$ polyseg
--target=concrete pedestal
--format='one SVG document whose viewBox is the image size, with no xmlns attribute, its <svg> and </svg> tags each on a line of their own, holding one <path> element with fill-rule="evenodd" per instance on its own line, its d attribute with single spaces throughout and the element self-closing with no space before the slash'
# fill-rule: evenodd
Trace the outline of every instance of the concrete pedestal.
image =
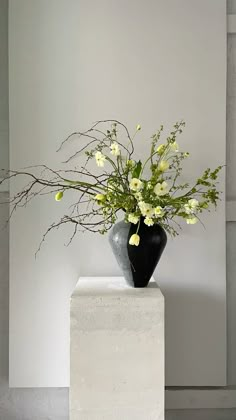
<svg viewBox="0 0 236 420">
<path fill-rule="evenodd" d="M 149 287 L 142 289 L 135 289 L 127 286 L 124 279 L 120 277 L 114 277 L 100 278 L 89 277 L 80 279 L 71 299 L 71 329 L 70 396 L 70 420 L 164 420 L 164 297 L 155 282 L 151 281 Z"/>
</svg>

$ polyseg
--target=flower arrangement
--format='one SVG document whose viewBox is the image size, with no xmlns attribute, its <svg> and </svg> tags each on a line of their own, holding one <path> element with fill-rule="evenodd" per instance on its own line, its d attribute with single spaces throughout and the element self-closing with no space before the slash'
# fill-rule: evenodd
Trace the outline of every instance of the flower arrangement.
<svg viewBox="0 0 236 420">
<path fill-rule="evenodd" d="M 85 140 L 85 144 L 80 147 L 66 161 L 70 168 L 61 170 L 53 170 L 43 165 L 34 169 L 41 171 L 39 175 L 28 171 L 9 171 L 5 179 L 13 178 L 20 175 L 29 177 L 30 181 L 25 188 L 11 198 L 12 212 L 19 206 L 23 206 L 36 196 L 48 193 L 55 196 L 56 201 L 60 201 L 71 192 L 76 192 L 76 199 L 69 208 L 69 212 L 49 227 L 44 236 L 50 231 L 66 223 L 72 223 L 74 228 L 71 240 L 79 229 L 105 234 L 116 221 L 120 210 L 124 212 L 125 221 L 137 226 L 136 233 L 131 236 L 129 240 L 130 245 L 138 246 L 140 242 L 139 229 L 141 220 L 150 228 L 155 224 L 159 224 L 169 233 L 174 236 L 178 234 L 179 223 L 178 219 L 183 219 L 185 223 L 192 225 L 198 222 L 203 211 L 208 210 L 212 204 L 216 206 L 220 193 L 217 188 L 217 181 L 222 165 L 213 170 L 207 168 L 191 187 L 188 183 L 179 183 L 179 178 L 182 172 L 182 162 L 189 157 L 189 153 L 181 150 L 177 142 L 177 138 L 182 132 L 185 125 L 183 121 L 177 122 L 164 142 L 161 139 L 163 130 L 163 126 L 150 137 L 150 152 L 144 161 L 134 158 L 135 141 L 139 141 L 141 126 L 137 125 L 132 136 L 124 124 L 116 120 L 97 121 L 88 131 L 72 133 L 61 145 L 60 151 L 69 140 L 77 136 L 80 141 Z M 71 161 L 76 160 L 81 156 L 85 158 L 85 163 L 71 169 Z M 98 168 L 94 170 L 94 161 Z"/>
</svg>

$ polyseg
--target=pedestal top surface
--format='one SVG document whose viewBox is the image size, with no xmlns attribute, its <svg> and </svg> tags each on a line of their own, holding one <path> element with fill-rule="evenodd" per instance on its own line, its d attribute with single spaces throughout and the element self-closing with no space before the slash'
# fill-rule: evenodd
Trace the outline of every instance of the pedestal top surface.
<svg viewBox="0 0 236 420">
<path fill-rule="evenodd" d="M 153 278 L 152 277 L 147 287 L 143 288 L 134 288 L 128 285 L 123 277 L 80 277 L 71 298 L 72 299 L 83 296 L 121 296 L 142 297 L 158 297 L 163 298 L 161 291 Z"/>
</svg>

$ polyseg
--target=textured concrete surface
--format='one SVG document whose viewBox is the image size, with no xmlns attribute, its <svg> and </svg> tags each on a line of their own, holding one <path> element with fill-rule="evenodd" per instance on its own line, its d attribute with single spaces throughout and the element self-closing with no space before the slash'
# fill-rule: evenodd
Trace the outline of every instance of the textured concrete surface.
<svg viewBox="0 0 236 420">
<path fill-rule="evenodd" d="M 164 297 L 153 280 L 147 288 L 137 289 L 128 286 L 124 278 L 120 277 L 95 278 L 87 277 L 79 280 L 75 291 L 71 299 L 71 355 L 70 410 L 71 420 L 116 420 L 120 419 L 151 420 L 164 420 Z"/>
</svg>

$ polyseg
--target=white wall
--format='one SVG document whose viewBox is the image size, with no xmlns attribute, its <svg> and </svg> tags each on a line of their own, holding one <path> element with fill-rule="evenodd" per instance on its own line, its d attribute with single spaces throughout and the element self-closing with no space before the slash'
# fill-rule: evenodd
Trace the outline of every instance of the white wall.
<svg viewBox="0 0 236 420">
<path fill-rule="evenodd" d="M 116 117 L 134 127 L 138 121 L 144 126 L 138 149 L 142 156 L 147 151 L 143 140 L 162 122 L 169 123 L 184 116 L 188 123 L 182 144 L 194 156 L 187 168 L 188 179 L 199 175 L 203 168 L 225 162 L 225 70 L 226 44 L 225 3 L 220 0 L 191 0 L 148 2 L 104 0 L 99 2 L 80 0 L 61 1 L 11 0 L 9 20 L 10 36 L 10 144 L 11 168 L 17 168 L 44 162 L 52 166 L 56 164 L 55 151 L 60 141 L 69 132 L 99 118 Z M 10 308 L 10 386 L 67 386 L 69 382 L 69 297 L 79 274 L 96 275 L 117 275 L 119 271 L 108 245 L 107 238 L 83 236 L 69 248 L 63 248 L 66 230 L 50 236 L 36 261 L 34 252 L 47 225 L 59 215 L 63 206 L 49 199 L 37 201 L 16 214 L 11 223 L 10 254 L 11 269 Z M 223 200 L 217 212 L 204 219 L 207 224 L 206 232 L 201 226 L 185 228 L 179 238 L 169 244 L 156 275 L 166 297 L 166 356 L 166 385 L 224 385 L 226 381 L 225 257 L 225 230 L 224 195 Z M 20 184 L 12 186 L 13 193 Z"/>
</svg>

